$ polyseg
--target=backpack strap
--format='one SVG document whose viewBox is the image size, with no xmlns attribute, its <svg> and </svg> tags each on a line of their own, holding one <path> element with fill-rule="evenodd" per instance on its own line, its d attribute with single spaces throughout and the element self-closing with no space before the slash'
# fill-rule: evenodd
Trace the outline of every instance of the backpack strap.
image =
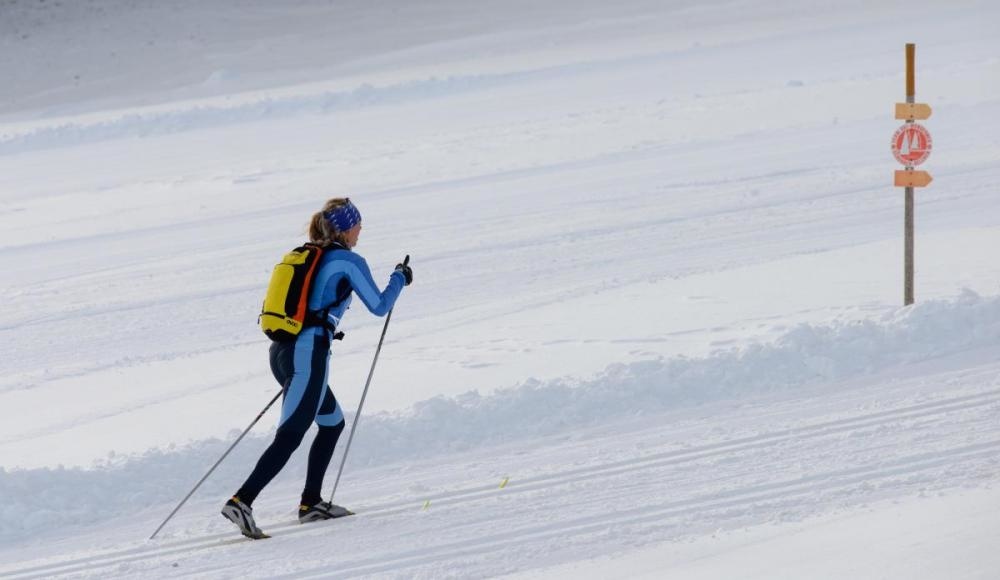
<svg viewBox="0 0 1000 580">
<path fill-rule="evenodd" d="M 351 296 L 353 289 L 349 279 L 345 277 L 338 283 L 335 301 L 323 310 L 328 313 L 331 310 L 338 307 Z"/>
<path fill-rule="evenodd" d="M 304 326 L 319 326 L 331 332 L 333 336 L 333 340 L 343 340 L 344 333 L 336 330 L 336 327 L 329 322 L 329 312 L 338 307 L 349 298 L 353 290 L 350 282 L 347 278 L 343 278 L 338 284 L 334 301 L 326 307 L 316 310 L 307 311 L 304 322 Z M 322 247 L 317 244 L 310 244 L 320 249 L 322 253 L 340 249 L 348 251 L 352 251 L 349 248 L 338 242 L 333 242 Z"/>
<path fill-rule="evenodd" d="M 333 333 L 333 340 L 343 340 L 344 333 L 336 330 L 336 327 L 329 322 L 329 315 L 330 311 L 338 307 L 349 298 L 353 290 L 350 282 L 346 277 L 338 283 L 335 301 L 323 309 L 307 312 L 305 322 L 307 326 L 320 326 Z"/>
</svg>

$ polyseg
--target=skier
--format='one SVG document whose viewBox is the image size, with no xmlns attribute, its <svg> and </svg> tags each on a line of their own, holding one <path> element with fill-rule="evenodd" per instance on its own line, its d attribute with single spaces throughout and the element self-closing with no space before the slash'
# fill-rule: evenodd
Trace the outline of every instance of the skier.
<svg viewBox="0 0 1000 580">
<path fill-rule="evenodd" d="M 222 515 L 238 526 L 243 535 L 255 539 L 267 537 L 254 522 L 251 505 L 263 488 L 280 472 L 302 440 L 311 423 L 316 422 L 318 430 L 309 453 L 306 479 L 298 514 L 301 523 L 323 520 L 352 514 L 344 508 L 322 500 L 321 493 L 322 481 L 345 423 L 343 412 L 327 383 L 331 342 L 337 335 L 335 329 L 350 304 L 352 292 L 357 294 L 368 309 L 377 316 L 384 316 L 391 310 L 403 287 L 412 283 L 412 271 L 408 264 L 397 264 L 384 291 L 379 291 L 364 258 L 353 252 L 362 229 L 360 212 L 348 198 L 333 198 L 312 218 L 308 232 L 311 242 L 324 248 L 308 296 L 308 307 L 311 313 L 325 314 L 325 320 L 311 319 L 293 340 L 272 342 L 270 349 L 270 366 L 275 379 L 282 385 L 283 397 L 281 417 L 274 440 L 264 452 L 249 477 L 222 509 Z"/>
</svg>

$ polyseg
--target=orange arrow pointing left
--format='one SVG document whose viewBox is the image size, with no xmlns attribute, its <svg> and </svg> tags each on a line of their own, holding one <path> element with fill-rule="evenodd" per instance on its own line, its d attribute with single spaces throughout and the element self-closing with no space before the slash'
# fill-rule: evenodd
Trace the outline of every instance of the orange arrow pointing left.
<svg viewBox="0 0 1000 580">
<path fill-rule="evenodd" d="M 929 185 L 933 179 L 931 175 L 926 171 L 920 170 L 896 170 L 894 177 L 894 185 L 898 187 L 925 187 Z"/>
</svg>

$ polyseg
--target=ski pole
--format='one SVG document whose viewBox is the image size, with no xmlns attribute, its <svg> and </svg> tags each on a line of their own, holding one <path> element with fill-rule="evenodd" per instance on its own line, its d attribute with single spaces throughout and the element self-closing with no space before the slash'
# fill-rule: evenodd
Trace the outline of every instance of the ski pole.
<svg viewBox="0 0 1000 580">
<path fill-rule="evenodd" d="M 181 501 L 148 539 L 152 540 L 172 518 L 186 502 L 230 453 L 277 400 L 281 395 L 283 391 L 279 391 L 250 424 L 236 440 L 202 478 L 198 482 L 194 487 Z"/>
<path fill-rule="evenodd" d="M 332 503 L 346 462 L 347 455 L 351 446 L 373 375 L 386 334 L 393 310 L 389 310 L 374 357 L 366 383 L 351 429 L 342 460 L 340 464 L 331 495 L 329 502 Z M 403 264 L 407 266 L 410 258 L 408 254 L 404 260 Z"/>
</svg>

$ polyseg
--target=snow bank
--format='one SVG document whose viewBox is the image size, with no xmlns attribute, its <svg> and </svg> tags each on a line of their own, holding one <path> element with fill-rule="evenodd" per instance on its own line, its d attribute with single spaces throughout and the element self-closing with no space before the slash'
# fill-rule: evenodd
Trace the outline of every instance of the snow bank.
<svg viewBox="0 0 1000 580">
<path fill-rule="evenodd" d="M 0 133 L 0 156 L 35 150 L 73 146 L 121 138 L 149 137 L 257 121 L 282 119 L 305 114 L 325 114 L 399 102 L 413 99 L 430 98 L 492 84 L 475 78 L 453 78 L 417 81 L 382 87 L 365 84 L 352 90 L 323 92 L 309 95 L 291 95 L 245 99 L 241 102 L 221 101 L 217 100 L 175 108 L 143 110 L 96 120 L 71 120 L 47 124 L 31 128 Z"/>
<path fill-rule="evenodd" d="M 503 86 L 620 66 L 618 61 L 582 63 L 512 72 L 434 77 L 381 85 L 365 83 L 350 89 L 315 91 L 299 93 L 258 93 L 235 97 L 209 99 L 108 115 L 96 114 L 18 126 L 0 127 L 0 156 L 39 150 L 74 146 L 122 138 L 143 138 L 240 124 L 250 122 L 284 119 L 304 115 L 330 114 L 498 88 Z M 655 55 L 640 58 L 659 58 Z"/>
<path fill-rule="evenodd" d="M 787 391 L 806 386 L 863 375 L 902 364 L 1000 344 L 1000 297 L 983 297 L 968 290 L 955 300 L 928 302 L 886 314 L 881 319 L 824 326 L 799 325 L 772 343 L 718 352 L 706 358 L 669 358 L 612 366 L 593 379 L 544 382 L 533 381 L 486 396 L 470 393 L 454 398 L 437 397 L 420 403 L 404 414 L 382 414 L 366 417 L 352 452 L 353 462 L 374 464 L 423 457 L 514 440 L 524 440 L 712 401 L 750 398 L 764 392 Z M 57 522 L 64 528 L 123 515 L 142 505 L 171 503 L 192 485 L 229 445 L 228 441 L 208 440 L 179 449 L 155 450 L 136 458 L 113 458 L 93 469 L 0 470 L 0 541 L 28 538 Z M 223 497 L 236 488 L 269 439 L 270 434 L 247 438 L 198 494 Z M 299 452 L 281 479 L 302 478 L 304 453 Z"/>
<path fill-rule="evenodd" d="M 438 397 L 419 403 L 405 416 L 384 415 L 365 420 L 364 435 L 357 443 L 364 450 L 358 454 L 379 461 L 469 448 L 481 445 L 553 434 L 575 428 L 712 401 L 747 398 L 760 393 L 782 391 L 867 374 L 894 366 L 1000 343 L 1000 297 L 983 298 L 968 289 L 955 300 L 927 302 L 888 313 L 880 319 L 823 326 L 801 324 L 771 343 L 717 352 L 706 358 L 679 357 L 613 365 L 593 379 L 582 381 L 529 382 L 485 397 L 473 392 L 454 398 Z"/>
</svg>

